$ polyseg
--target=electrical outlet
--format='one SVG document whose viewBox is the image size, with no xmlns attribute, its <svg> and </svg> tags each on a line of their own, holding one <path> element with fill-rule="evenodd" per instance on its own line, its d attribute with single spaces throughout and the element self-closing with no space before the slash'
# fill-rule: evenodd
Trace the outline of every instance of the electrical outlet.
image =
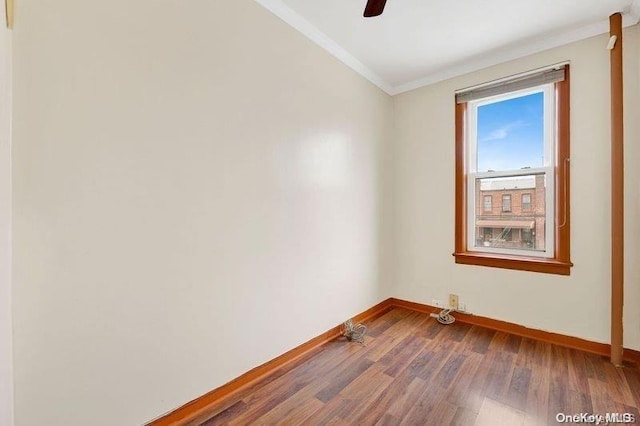
<svg viewBox="0 0 640 426">
<path fill-rule="evenodd" d="M 440 300 L 436 299 L 432 299 L 432 304 L 434 307 L 443 308 L 444 306 L 443 302 Z"/>
<path fill-rule="evenodd" d="M 449 308 L 458 310 L 459 305 L 459 300 L 458 295 L 452 294 L 450 294 L 449 297 Z"/>
<path fill-rule="evenodd" d="M 462 302 L 459 302 L 458 311 L 461 312 L 467 312 L 466 309 L 466 303 Z"/>
</svg>

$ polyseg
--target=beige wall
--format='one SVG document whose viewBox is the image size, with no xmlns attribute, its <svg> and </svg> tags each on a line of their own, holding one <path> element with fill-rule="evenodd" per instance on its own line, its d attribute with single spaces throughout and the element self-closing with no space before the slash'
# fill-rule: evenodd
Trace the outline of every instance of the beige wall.
<svg viewBox="0 0 640 426">
<path fill-rule="evenodd" d="M 0 425 L 12 426 L 12 332 L 11 297 L 11 156 L 10 146 L 11 136 L 11 33 L 6 28 L 4 19 L 0 19 Z"/>
<path fill-rule="evenodd" d="M 431 304 L 432 299 L 447 300 L 449 292 L 458 294 L 471 313 L 602 342 L 609 342 L 610 312 L 610 151 L 609 67 L 606 34 L 419 89 L 395 97 L 395 150 L 396 162 L 395 187 L 396 265 L 394 294 L 398 297 Z M 454 264 L 452 256 L 454 241 L 454 90 L 566 60 L 571 60 L 571 85 L 572 259 L 575 265 L 568 277 Z M 640 263 L 640 234 L 637 220 L 640 215 L 638 152 L 640 100 L 638 82 L 639 29 L 637 25 L 625 30 L 626 138 L 626 221 L 627 225 L 626 260 L 625 346 L 640 350 Z"/>
<path fill-rule="evenodd" d="M 49 1 L 18 1 L 14 39 L 15 87 L 14 118 L 14 284 L 16 425 L 135 425 L 159 416 L 298 345 L 389 296 L 381 276 L 382 241 L 383 163 L 392 126 L 392 99 L 251 0 L 148 0 L 126 1 L 69 0 Z"/>
<path fill-rule="evenodd" d="M 390 295 L 427 303 L 455 292 L 473 313 L 599 341 L 609 340 L 609 95 L 606 35 L 586 40 L 390 98 L 251 0 L 35 1 L 18 1 L 14 46 L 14 255 L 15 400 L 16 426 L 139 424 L 180 405 L 299 344 Z M 453 263 L 453 90 L 566 59 L 572 60 L 572 236 L 574 264 L 571 278 L 459 265 Z M 627 111 L 627 263 L 626 345 L 640 350 L 640 238 L 640 190 L 638 139 L 640 36 L 637 26 L 625 32 Z M 0 207 L 8 210 L 8 186 L 0 175 Z M 8 281 L 0 278 L 0 303 L 8 304 Z M 8 162 L 6 137 L 0 147 L 0 161 Z M 8 135 L 7 120 L 0 121 L 0 137 Z"/>
</svg>

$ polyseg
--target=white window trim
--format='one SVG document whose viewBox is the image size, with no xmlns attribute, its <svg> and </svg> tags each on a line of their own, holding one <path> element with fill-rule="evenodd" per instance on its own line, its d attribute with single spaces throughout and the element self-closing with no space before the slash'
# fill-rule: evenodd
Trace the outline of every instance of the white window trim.
<svg viewBox="0 0 640 426">
<path fill-rule="evenodd" d="M 555 98 L 555 88 L 553 82 L 535 87 L 468 102 L 468 109 L 467 124 L 468 134 L 465 143 L 467 155 L 465 161 L 467 193 L 467 250 L 471 252 L 491 253 L 507 255 L 547 258 L 555 258 L 555 170 L 556 134 L 555 111 L 556 107 Z M 524 176 L 544 173 L 546 179 L 545 198 L 546 211 L 545 220 L 545 250 L 524 250 L 489 247 L 479 247 L 475 245 L 476 235 L 476 203 L 482 200 L 475 200 L 475 183 L 476 179 L 489 178 Z M 544 92 L 544 152 L 543 167 L 494 172 L 477 172 L 477 110 L 480 106 L 524 96 L 540 92 Z"/>
</svg>

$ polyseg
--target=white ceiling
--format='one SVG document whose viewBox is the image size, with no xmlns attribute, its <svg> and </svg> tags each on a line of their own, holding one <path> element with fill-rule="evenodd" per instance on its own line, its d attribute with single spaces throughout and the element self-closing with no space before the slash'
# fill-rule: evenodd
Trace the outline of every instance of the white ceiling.
<svg viewBox="0 0 640 426">
<path fill-rule="evenodd" d="M 640 0 L 388 0 L 384 13 L 380 17 L 368 18 L 361 17 L 367 0 L 255 0 L 388 93 L 394 94 L 567 43 L 607 32 L 609 14 L 623 12 L 625 26 L 636 24 L 640 15 Z"/>
</svg>

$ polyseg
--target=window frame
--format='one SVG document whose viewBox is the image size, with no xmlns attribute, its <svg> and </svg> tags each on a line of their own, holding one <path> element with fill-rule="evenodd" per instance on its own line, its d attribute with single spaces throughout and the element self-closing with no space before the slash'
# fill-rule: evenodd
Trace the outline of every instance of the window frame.
<svg viewBox="0 0 640 426">
<path fill-rule="evenodd" d="M 564 275 L 570 275 L 572 264 L 570 260 L 570 145 L 569 141 L 570 131 L 570 67 L 567 63 L 564 67 L 564 79 L 553 83 L 555 107 L 553 112 L 555 137 L 553 172 L 554 179 L 552 192 L 554 206 L 553 217 L 553 252 L 547 257 L 508 254 L 468 250 L 468 217 L 469 213 L 468 188 L 467 142 L 469 102 L 455 103 L 455 171 L 455 250 L 453 254 L 456 263 Z"/>
<path fill-rule="evenodd" d="M 527 211 L 532 211 L 531 201 L 532 199 L 531 193 L 524 193 L 522 194 L 521 195 L 521 210 L 522 212 Z M 525 197 L 528 197 L 529 200 L 528 203 L 525 203 L 524 200 Z M 526 209 L 524 208 L 525 204 L 528 206 Z"/>
<path fill-rule="evenodd" d="M 483 200 L 483 208 L 482 212 L 485 213 L 492 213 L 493 211 L 493 205 L 492 201 L 493 197 L 492 195 L 484 195 Z M 487 204 L 488 204 L 488 210 L 487 208 Z M 489 202 L 487 203 L 487 199 Z"/>
<path fill-rule="evenodd" d="M 493 171 L 477 171 L 477 143 L 476 126 L 469 126 L 470 130 L 465 144 L 468 154 L 466 159 L 468 204 L 467 221 L 468 230 L 467 235 L 469 239 L 467 245 L 469 252 L 484 252 L 508 255 L 551 258 L 554 256 L 554 229 L 551 225 L 554 221 L 553 213 L 555 209 L 555 201 L 553 195 L 555 177 L 552 166 L 555 162 L 555 101 L 554 85 L 550 83 L 535 86 L 468 102 L 468 123 L 477 124 L 477 112 L 480 107 L 537 93 L 544 93 L 544 135 L 543 148 L 544 158 L 541 166 L 518 169 Z M 545 192 L 545 239 L 544 250 L 535 250 L 479 246 L 474 243 L 475 215 L 475 180 L 498 178 L 509 178 L 521 176 L 535 176 L 544 175 L 548 188 Z M 514 197 L 510 194 L 502 194 L 500 211 L 501 215 L 510 216 L 514 214 Z M 508 210 L 505 209 L 505 199 L 508 199 Z"/>
<path fill-rule="evenodd" d="M 502 201 L 501 212 L 504 213 L 512 213 L 512 199 L 511 194 L 503 194 L 502 197 Z M 508 208 L 507 210 L 506 205 L 505 201 L 508 201 Z"/>
</svg>

